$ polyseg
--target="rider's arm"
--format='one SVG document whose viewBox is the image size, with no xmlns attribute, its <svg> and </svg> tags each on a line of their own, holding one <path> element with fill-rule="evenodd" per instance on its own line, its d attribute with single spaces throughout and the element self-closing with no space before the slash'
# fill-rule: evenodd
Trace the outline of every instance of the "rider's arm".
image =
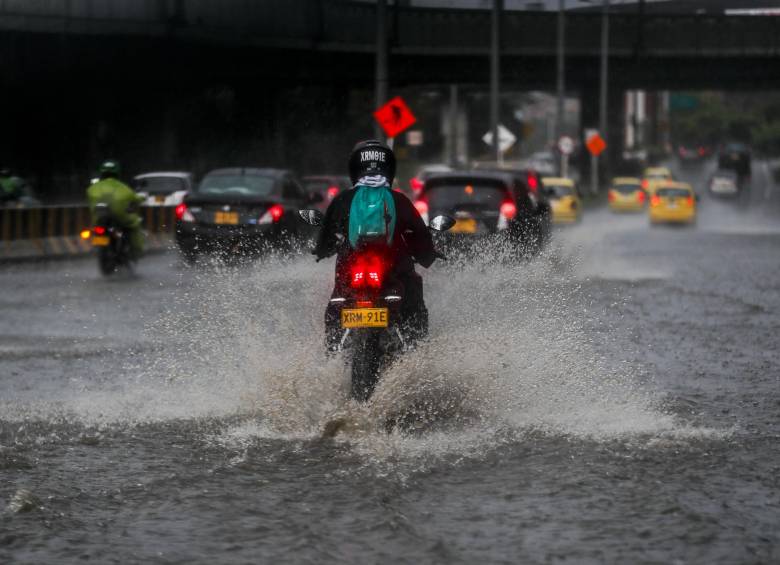
<svg viewBox="0 0 780 565">
<path fill-rule="evenodd" d="M 343 230 L 342 226 L 345 206 L 349 206 L 346 202 L 346 196 L 347 192 L 341 192 L 331 203 L 326 210 L 323 222 L 313 254 L 320 260 L 329 257 L 337 252 L 337 247 L 338 241 L 335 234 Z"/>
<path fill-rule="evenodd" d="M 401 225 L 404 232 L 404 238 L 409 252 L 420 265 L 427 268 L 434 262 L 436 255 L 431 234 L 428 228 L 417 210 L 408 198 L 400 193 L 394 192 L 396 205 Z"/>
</svg>

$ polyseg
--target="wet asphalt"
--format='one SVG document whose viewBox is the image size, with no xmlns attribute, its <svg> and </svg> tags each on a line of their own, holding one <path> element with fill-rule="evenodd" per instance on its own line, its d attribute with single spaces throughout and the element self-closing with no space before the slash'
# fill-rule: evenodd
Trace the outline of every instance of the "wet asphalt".
<svg viewBox="0 0 780 565">
<path fill-rule="evenodd" d="M 252 265 L 184 267 L 174 252 L 146 257 L 135 273 L 102 279 L 93 257 L 65 262 L 3 266 L 0 275 L 0 563 L 373 563 L 778 563 L 780 557 L 780 193 L 763 162 L 756 162 L 750 192 L 735 200 L 718 200 L 705 193 L 704 182 L 715 165 L 674 166 L 676 175 L 692 182 L 701 196 L 698 222 L 692 227 L 650 227 L 644 214 L 614 214 L 599 205 L 587 210 L 581 224 L 557 230 L 548 251 L 527 264 L 493 262 L 489 248 L 479 259 L 436 266 L 425 275 L 432 340 L 388 373 L 370 407 L 347 403 L 340 363 L 322 356 L 320 320 L 333 265 L 315 265 L 307 255 L 266 259 Z M 411 400 L 427 402 L 441 418 L 416 434 L 383 433 L 381 419 L 408 406 Z M 352 423 L 334 440 L 320 438 L 320 429 L 336 416 Z"/>
</svg>

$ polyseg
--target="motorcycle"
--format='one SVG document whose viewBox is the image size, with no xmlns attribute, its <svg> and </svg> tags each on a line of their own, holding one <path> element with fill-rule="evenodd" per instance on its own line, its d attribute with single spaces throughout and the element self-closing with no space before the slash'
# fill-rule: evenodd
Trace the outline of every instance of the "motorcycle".
<svg viewBox="0 0 780 565">
<path fill-rule="evenodd" d="M 107 205 L 101 203 L 96 205 L 96 224 L 90 229 L 86 229 L 81 232 L 82 239 L 87 240 L 91 239 L 92 247 L 97 248 L 99 269 L 103 275 L 108 276 L 114 273 L 121 267 L 131 267 L 133 262 L 131 251 L 130 233 L 113 221 Z"/>
<path fill-rule="evenodd" d="M 402 281 L 393 275 L 394 265 L 386 246 L 366 246 L 352 254 L 343 277 L 344 284 L 339 284 L 330 300 L 329 315 L 337 316 L 340 337 L 333 353 L 345 352 L 351 378 L 350 397 L 365 403 L 371 396 L 382 373 L 397 356 L 413 348 L 416 340 L 416 329 L 404 314 L 405 289 Z M 452 217 L 441 215 L 430 220 L 429 228 L 435 231 L 447 231 L 456 223 Z M 299 210 L 299 216 L 310 226 L 321 226 L 324 216 L 316 209 Z M 344 235 L 340 237 L 344 245 Z"/>
</svg>

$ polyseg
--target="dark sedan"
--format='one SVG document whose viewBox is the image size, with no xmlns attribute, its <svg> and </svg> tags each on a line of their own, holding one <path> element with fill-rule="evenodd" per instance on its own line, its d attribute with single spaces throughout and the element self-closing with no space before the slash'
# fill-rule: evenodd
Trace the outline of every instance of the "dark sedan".
<svg viewBox="0 0 780 565">
<path fill-rule="evenodd" d="M 338 175 L 314 175 L 302 177 L 303 185 L 307 192 L 312 194 L 317 193 L 324 198 L 319 208 L 324 211 L 333 199 L 341 192 L 351 189 L 352 187 L 349 177 Z"/>
<path fill-rule="evenodd" d="M 254 254 L 270 247 L 281 247 L 313 237 L 312 229 L 297 220 L 297 210 L 304 208 L 321 201 L 321 196 L 306 192 L 294 174 L 287 170 L 264 168 L 225 168 L 211 171 L 204 177 L 195 190 L 187 194 L 182 204 L 176 207 L 176 241 L 183 256 L 189 262 L 195 261 L 200 254 L 217 252 L 227 256 Z"/>
<path fill-rule="evenodd" d="M 494 237 L 511 242 L 512 251 L 520 255 L 530 255 L 540 250 L 549 232 L 549 206 L 545 200 L 539 200 L 527 184 L 528 178 L 518 172 L 493 172 L 471 171 L 438 174 L 427 179 L 415 205 L 425 221 L 439 214 L 451 215 L 456 219 L 456 225 L 445 235 L 450 244 L 463 248 L 469 248 L 486 237 Z"/>
</svg>

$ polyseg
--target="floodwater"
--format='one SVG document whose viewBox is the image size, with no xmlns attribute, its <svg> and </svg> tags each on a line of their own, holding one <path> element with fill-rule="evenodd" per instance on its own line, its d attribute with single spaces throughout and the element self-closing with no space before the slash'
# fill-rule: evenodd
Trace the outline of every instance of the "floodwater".
<svg viewBox="0 0 780 565">
<path fill-rule="evenodd" d="M 690 229 L 650 228 L 644 214 L 616 216 L 603 209 L 588 210 L 582 224 L 557 232 L 548 251 L 528 264 L 493 262 L 488 252 L 477 260 L 439 265 L 425 273 L 426 300 L 431 314 L 431 340 L 388 371 L 368 407 L 347 402 L 342 363 L 323 357 L 321 320 L 333 264 L 315 264 L 309 256 L 270 258 L 247 267 L 185 268 L 173 253 L 146 257 L 135 275 L 103 280 L 93 260 L 2 267 L 0 332 L 0 562 L 199 563 L 557 563 L 561 562 L 770 563 L 780 561 L 780 195 L 759 167 L 751 194 L 739 202 L 718 202 L 704 195 L 698 225 Z M 384 432 L 384 420 L 412 406 L 424 406 L 431 421 L 416 433 Z M 325 423 L 343 417 L 350 425 L 334 439 L 320 438 Z M 713 164 L 680 174 L 700 183 Z"/>
</svg>

